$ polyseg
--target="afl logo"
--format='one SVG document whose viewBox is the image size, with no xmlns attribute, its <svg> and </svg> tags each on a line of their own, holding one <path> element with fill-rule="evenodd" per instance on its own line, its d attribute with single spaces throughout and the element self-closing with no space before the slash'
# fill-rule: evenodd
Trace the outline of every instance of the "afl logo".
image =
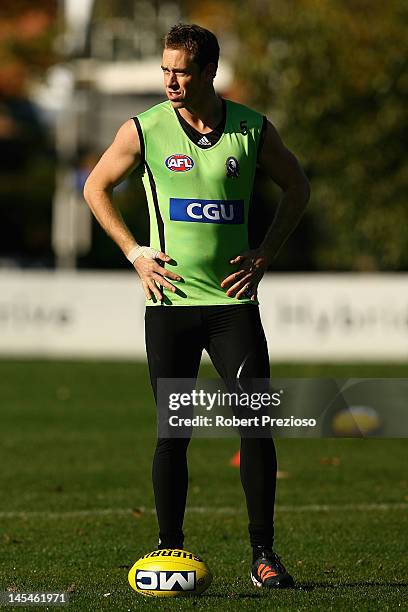
<svg viewBox="0 0 408 612">
<path fill-rule="evenodd" d="M 173 154 L 166 159 L 165 162 L 166 167 L 173 172 L 186 172 L 190 170 L 194 167 L 194 161 L 189 156 L 181 154 Z"/>
</svg>

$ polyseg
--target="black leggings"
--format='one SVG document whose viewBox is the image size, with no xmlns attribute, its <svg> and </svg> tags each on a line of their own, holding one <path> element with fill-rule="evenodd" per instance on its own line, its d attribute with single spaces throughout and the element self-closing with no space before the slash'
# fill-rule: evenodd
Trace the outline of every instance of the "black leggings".
<svg viewBox="0 0 408 612">
<path fill-rule="evenodd" d="M 146 346 L 151 383 L 157 401 L 157 378 L 197 378 L 203 348 L 207 351 L 220 376 L 226 381 L 241 378 L 270 378 L 269 359 L 266 340 L 259 314 L 258 306 L 249 304 L 235 305 L 228 306 L 147 306 L 145 317 Z M 158 438 L 152 468 L 153 485 L 159 526 L 159 545 L 164 548 L 182 548 L 184 537 L 182 529 L 188 488 L 187 449 L 190 438 Z M 275 447 L 272 438 L 247 438 L 241 437 L 240 472 L 242 485 L 245 493 L 249 520 L 248 526 L 251 545 L 272 548 L 274 531 L 273 522 L 277 467 Z"/>
</svg>

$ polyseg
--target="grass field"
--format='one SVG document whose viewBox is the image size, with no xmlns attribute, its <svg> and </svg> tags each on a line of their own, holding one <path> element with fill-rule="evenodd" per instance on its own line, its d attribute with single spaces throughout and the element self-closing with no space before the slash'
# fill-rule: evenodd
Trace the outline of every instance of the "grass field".
<svg viewBox="0 0 408 612">
<path fill-rule="evenodd" d="M 70 603 L 65 609 L 72 611 L 185 610 L 308 610 L 387 610 L 408 609 L 408 511 L 407 440 L 277 440 L 279 467 L 287 476 L 278 481 L 275 548 L 299 584 L 295 590 L 266 593 L 257 591 L 249 581 L 249 555 L 245 506 L 237 469 L 228 464 L 238 445 L 237 439 L 194 440 L 189 448 L 190 480 L 185 547 L 203 556 L 213 570 L 214 583 L 202 597 L 169 600 L 145 599 L 133 592 L 127 582 L 127 571 L 137 558 L 156 547 L 156 523 L 150 477 L 150 467 L 155 435 L 155 414 L 145 365 L 128 363 L 26 362 L 0 362 L 0 400 L 1 420 L 0 591 L 11 587 L 19 591 L 72 591 Z M 280 366 L 274 366 L 275 376 L 373 376 L 408 377 L 408 366 Z"/>
</svg>

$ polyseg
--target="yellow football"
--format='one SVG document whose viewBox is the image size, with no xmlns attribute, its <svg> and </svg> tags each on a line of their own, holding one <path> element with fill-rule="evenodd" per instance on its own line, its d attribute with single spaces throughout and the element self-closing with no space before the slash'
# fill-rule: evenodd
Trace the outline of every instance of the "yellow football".
<svg viewBox="0 0 408 612">
<path fill-rule="evenodd" d="M 148 553 L 135 562 L 128 574 L 129 584 L 136 592 L 146 596 L 154 596 L 159 597 L 197 595 L 202 593 L 210 586 L 212 579 L 211 571 L 206 564 L 199 556 L 187 551 L 179 549 L 162 549 Z"/>
<path fill-rule="evenodd" d="M 361 406 L 353 406 L 340 410 L 332 418 L 331 423 L 333 432 L 335 436 L 346 437 L 366 437 L 378 435 L 381 431 L 382 423 L 381 417 L 375 409 L 371 407 Z"/>
</svg>

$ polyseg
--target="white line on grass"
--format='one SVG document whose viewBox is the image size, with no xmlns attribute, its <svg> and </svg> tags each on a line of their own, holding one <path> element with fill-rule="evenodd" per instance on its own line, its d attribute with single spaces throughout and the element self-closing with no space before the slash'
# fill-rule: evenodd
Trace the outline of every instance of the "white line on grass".
<svg viewBox="0 0 408 612">
<path fill-rule="evenodd" d="M 63 518 L 78 518 L 129 515 L 155 514 L 155 509 L 140 507 L 138 508 L 98 508 L 85 510 L 63 511 L 22 511 L 0 512 L 0 518 L 54 518 L 58 519 Z M 277 505 L 274 509 L 278 512 L 288 512 L 301 513 L 310 512 L 377 511 L 408 510 L 408 503 L 368 503 L 364 504 L 320 504 L 298 505 Z M 216 514 L 235 515 L 237 512 L 237 508 L 231 507 L 187 507 L 187 513 L 202 514 Z"/>
</svg>

